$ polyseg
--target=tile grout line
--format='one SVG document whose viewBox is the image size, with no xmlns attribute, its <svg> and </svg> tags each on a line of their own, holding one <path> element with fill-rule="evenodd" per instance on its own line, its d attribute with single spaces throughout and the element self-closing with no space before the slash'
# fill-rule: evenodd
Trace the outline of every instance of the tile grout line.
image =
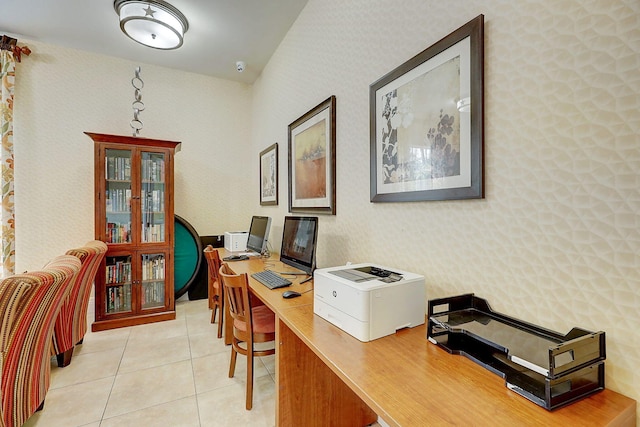
<svg viewBox="0 0 640 427">
<path fill-rule="evenodd" d="M 187 335 L 189 346 L 189 358 L 191 367 L 192 375 L 194 382 L 193 387 L 194 385 L 194 394 L 196 406 L 198 417 L 198 425 L 201 427 L 202 425 L 202 421 L 200 417 L 200 413 L 199 400 L 197 386 L 195 382 L 196 374 L 193 364 L 193 356 L 191 344 L 192 344 L 190 331 L 189 326 L 189 320 L 187 315 L 185 312 L 185 319 L 186 325 Z"/>
<path fill-rule="evenodd" d="M 118 376 L 121 365 L 131 336 L 130 328 L 127 337 L 126 342 L 119 361 L 118 366 L 115 373 L 105 404 L 102 414 L 99 421 L 100 427 L 105 419 L 104 417 L 107 409 L 116 380 Z"/>
</svg>

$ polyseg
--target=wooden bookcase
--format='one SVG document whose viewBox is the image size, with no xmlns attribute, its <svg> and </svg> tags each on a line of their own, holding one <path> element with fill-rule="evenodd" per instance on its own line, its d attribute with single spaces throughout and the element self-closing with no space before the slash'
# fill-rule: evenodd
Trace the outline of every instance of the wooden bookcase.
<svg viewBox="0 0 640 427">
<path fill-rule="evenodd" d="M 95 238 L 107 242 L 108 250 L 95 278 L 95 321 L 92 325 L 92 330 L 97 331 L 160 321 L 175 319 L 174 282 L 174 217 L 173 176 L 174 154 L 180 150 L 180 142 L 85 132 L 94 141 L 95 173 Z"/>
</svg>

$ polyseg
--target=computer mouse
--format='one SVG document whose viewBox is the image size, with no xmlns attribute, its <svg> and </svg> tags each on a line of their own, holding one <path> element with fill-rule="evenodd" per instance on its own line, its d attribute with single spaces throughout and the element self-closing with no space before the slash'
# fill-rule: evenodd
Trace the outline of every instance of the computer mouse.
<svg viewBox="0 0 640 427">
<path fill-rule="evenodd" d="M 301 296 L 302 295 L 298 292 L 290 290 L 283 292 L 282 297 L 285 298 L 293 298 Z"/>
</svg>

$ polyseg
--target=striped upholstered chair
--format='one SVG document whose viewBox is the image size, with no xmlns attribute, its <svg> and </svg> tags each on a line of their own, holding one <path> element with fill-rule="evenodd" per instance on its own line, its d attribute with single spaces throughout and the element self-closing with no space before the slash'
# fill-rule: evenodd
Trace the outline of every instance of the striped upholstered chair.
<svg viewBox="0 0 640 427">
<path fill-rule="evenodd" d="M 73 255 L 62 255 L 55 258 L 41 270 L 12 276 L 0 281 L 0 363 L 1 367 L 0 388 L 0 426 L 7 427 L 21 426 L 43 404 L 50 380 L 50 349 L 54 323 L 59 311 L 69 292 L 71 284 L 81 265 L 80 260 Z"/>
<path fill-rule="evenodd" d="M 80 271 L 76 277 L 67 300 L 63 304 L 54 326 L 52 352 L 57 358 L 58 367 L 64 367 L 70 364 L 75 345 L 81 344 L 87 329 L 87 311 L 93 283 L 99 266 L 107 251 L 107 246 L 103 241 L 95 240 L 87 243 L 82 247 L 67 251 L 66 255 L 73 255 L 79 258 L 82 264 Z"/>
</svg>

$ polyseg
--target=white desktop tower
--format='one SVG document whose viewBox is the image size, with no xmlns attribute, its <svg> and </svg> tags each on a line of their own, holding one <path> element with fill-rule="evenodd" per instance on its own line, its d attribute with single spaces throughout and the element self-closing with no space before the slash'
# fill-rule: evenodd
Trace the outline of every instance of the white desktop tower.
<svg viewBox="0 0 640 427">
<path fill-rule="evenodd" d="M 248 232 L 225 232 L 224 237 L 224 247 L 226 250 L 231 252 L 246 251 L 248 238 Z"/>
</svg>

